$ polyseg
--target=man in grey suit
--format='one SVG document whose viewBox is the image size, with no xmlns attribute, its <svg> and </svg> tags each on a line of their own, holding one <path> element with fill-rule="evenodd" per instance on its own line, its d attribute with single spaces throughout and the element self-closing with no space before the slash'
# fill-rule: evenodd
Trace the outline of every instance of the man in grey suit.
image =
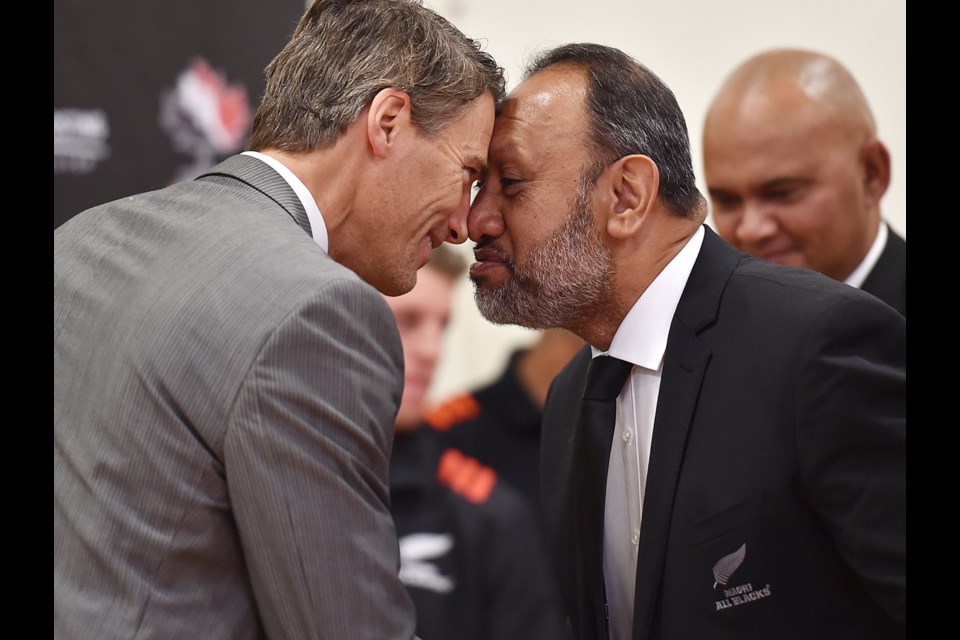
<svg viewBox="0 0 960 640">
<path fill-rule="evenodd" d="M 246 153 L 229 159 L 194 181 L 108 203 L 77 215 L 54 232 L 54 634 L 60 638 L 411 638 L 415 611 L 398 576 L 398 547 L 389 509 L 388 460 L 403 381 L 402 352 L 392 314 L 379 293 L 395 296 L 411 289 L 432 248 L 445 241 L 463 242 L 471 185 L 484 166 L 496 103 L 504 93 L 502 70 L 477 44 L 417 2 L 382 0 L 355 2 L 319 0 L 306 12 L 288 44 L 267 68 L 267 85 Z"/>
</svg>

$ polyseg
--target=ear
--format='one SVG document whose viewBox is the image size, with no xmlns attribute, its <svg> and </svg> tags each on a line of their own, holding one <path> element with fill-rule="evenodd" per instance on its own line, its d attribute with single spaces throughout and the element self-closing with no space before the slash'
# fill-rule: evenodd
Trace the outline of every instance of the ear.
<svg viewBox="0 0 960 640">
<path fill-rule="evenodd" d="M 624 239 L 636 234 L 645 216 L 655 201 L 659 186 L 659 171 L 652 159 L 644 155 L 629 155 L 616 161 L 607 167 L 598 181 L 598 185 L 602 190 L 602 200 L 606 216 L 606 229 L 609 235 L 615 238 Z"/>
<path fill-rule="evenodd" d="M 866 194 L 878 204 L 888 188 L 891 177 L 891 166 L 889 152 L 883 143 L 876 138 L 872 138 L 861 147 L 861 159 L 864 170 L 863 180 Z"/>
<path fill-rule="evenodd" d="M 379 157 L 384 157 L 396 143 L 398 134 L 407 127 L 412 125 L 411 101 L 407 93 L 394 88 L 387 88 L 378 92 L 374 97 L 367 112 L 367 134 L 369 143 L 374 154 Z"/>
</svg>

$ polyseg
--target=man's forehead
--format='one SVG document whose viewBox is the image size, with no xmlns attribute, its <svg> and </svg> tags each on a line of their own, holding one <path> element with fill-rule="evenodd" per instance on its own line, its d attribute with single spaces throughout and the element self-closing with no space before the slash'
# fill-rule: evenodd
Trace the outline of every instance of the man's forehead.
<svg viewBox="0 0 960 640">
<path fill-rule="evenodd" d="M 509 93 L 502 106 L 501 114 L 516 117 L 520 115 L 546 117 L 554 116 L 561 113 L 560 106 L 569 109 L 575 107 L 577 111 L 581 111 L 587 88 L 586 75 L 582 70 L 568 66 L 560 66 L 546 69 L 527 78 Z"/>
<path fill-rule="evenodd" d="M 491 145 L 491 158 L 497 153 L 510 149 L 517 144 L 531 141 L 550 140 L 559 135 L 575 136 L 586 127 L 586 119 L 583 114 L 583 103 L 586 93 L 585 81 L 580 73 L 573 71 L 557 71 L 549 69 L 538 73 L 525 80 L 512 91 L 504 101 L 497 117 Z"/>
</svg>

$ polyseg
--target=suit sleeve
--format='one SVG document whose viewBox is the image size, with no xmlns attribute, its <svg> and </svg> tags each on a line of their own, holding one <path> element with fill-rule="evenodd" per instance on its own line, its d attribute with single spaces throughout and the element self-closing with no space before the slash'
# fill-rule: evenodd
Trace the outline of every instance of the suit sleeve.
<svg viewBox="0 0 960 640">
<path fill-rule="evenodd" d="M 415 622 L 413 605 L 398 577 L 399 559 L 396 533 L 389 510 L 388 471 L 394 421 L 402 387 L 402 354 L 392 314 L 378 293 L 359 281 L 344 279 L 326 285 L 287 317 L 264 344 L 237 397 L 226 436 L 225 463 L 228 489 L 264 628 L 271 639 L 413 638 Z"/>
<path fill-rule="evenodd" d="M 869 593 L 895 619 L 905 624 L 905 538 L 906 320 L 880 303 L 858 296 L 824 314 L 807 337 L 804 352 L 807 356 L 798 373 L 798 447 L 803 483 L 810 501 L 828 528 L 840 552 L 859 577 Z"/>
</svg>

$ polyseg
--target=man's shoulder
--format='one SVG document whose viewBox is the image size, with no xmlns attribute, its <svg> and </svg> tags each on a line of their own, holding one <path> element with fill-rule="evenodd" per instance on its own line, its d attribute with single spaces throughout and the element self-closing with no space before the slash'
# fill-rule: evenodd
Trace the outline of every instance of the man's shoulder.
<svg viewBox="0 0 960 640">
<path fill-rule="evenodd" d="M 54 273 L 60 290 L 105 291 L 113 298 L 149 302 L 164 301 L 165 313 L 148 320 L 153 327 L 162 322 L 178 322 L 214 329 L 228 319 L 254 336 L 270 330 L 298 312 L 316 317 L 319 306 L 347 307 L 354 320 L 385 326 L 392 317 L 381 295 L 354 272 L 331 258 L 278 204 L 260 192 L 232 180 L 226 184 L 197 180 L 131 196 L 89 209 L 54 231 Z"/>
<path fill-rule="evenodd" d="M 734 370 L 767 371 L 771 373 L 818 361 L 832 349 L 857 349 L 860 356 L 880 345 L 891 352 L 883 356 L 892 358 L 905 347 L 905 318 L 887 304 L 870 294 L 807 269 L 780 266 L 749 257 L 733 273 L 724 289 L 715 319 L 695 332 L 699 343 L 712 353 L 711 375 L 728 375 Z M 679 339 L 668 346 L 668 352 L 674 358 L 692 343 L 688 340 Z"/>
<path fill-rule="evenodd" d="M 758 258 L 745 257 L 733 272 L 724 296 L 732 294 L 741 297 L 766 300 L 769 311 L 778 310 L 790 313 L 818 313 L 828 306 L 859 300 L 869 305 L 876 302 L 874 297 L 858 289 L 808 269 L 774 264 Z"/>
</svg>

